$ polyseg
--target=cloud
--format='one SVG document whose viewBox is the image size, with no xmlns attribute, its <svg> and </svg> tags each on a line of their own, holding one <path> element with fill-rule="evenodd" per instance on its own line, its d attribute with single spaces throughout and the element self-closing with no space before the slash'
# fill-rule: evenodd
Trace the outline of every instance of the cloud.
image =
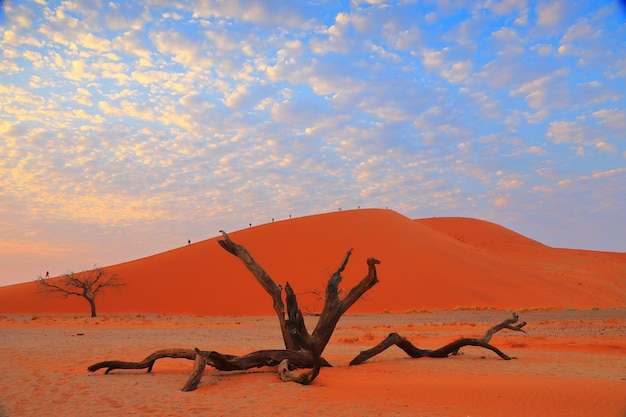
<svg viewBox="0 0 626 417">
<path fill-rule="evenodd" d="M 502 179 L 498 181 L 498 188 L 501 189 L 519 189 L 523 187 L 524 183 L 521 181 L 517 179 L 513 178 L 508 178 L 510 179 Z"/>
<path fill-rule="evenodd" d="M 116 36 L 112 41 L 112 48 L 122 54 L 135 56 L 141 58 L 146 65 L 150 61 L 152 54 L 145 42 L 141 37 L 139 32 L 130 30 L 119 36 Z"/>
<path fill-rule="evenodd" d="M 63 73 L 64 76 L 71 80 L 79 81 L 84 79 L 87 80 L 92 80 L 96 79 L 96 75 L 91 71 L 88 65 L 84 62 L 75 60 L 70 63 L 70 70 Z"/>
<path fill-rule="evenodd" d="M 272 105 L 271 112 L 273 120 L 279 123 L 282 123 L 299 126 L 306 127 L 315 125 L 318 119 L 325 117 L 325 111 L 314 104 L 304 101 L 284 101 L 273 106 Z"/>
<path fill-rule="evenodd" d="M 145 85 L 162 83 L 164 81 L 169 80 L 171 76 L 168 72 L 162 71 L 133 71 L 131 74 L 131 78 L 141 84 Z"/>
<path fill-rule="evenodd" d="M 562 22 L 564 17 L 567 13 L 567 7 L 566 3 L 562 0 L 557 0 L 540 4 L 537 8 L 538 19 L 537 19 L 539 26 L 553 26 L 557 25 Z"/>
<path fill-rule="evenodd" d="M 239 20 L 265 26 L 280 25 L 299 28 L 308 25 L 309 17 L 307 17 L 307 12 L 311 6 L 294 2 L 287 0 L 281 0 L 266 4 L 264 3 L 252 0 L 236 0 L 225 2 L 203 2 L 196 4 L 193 10 L 196 17 L 210 18 L 213 17 Z"/>
<path fill-rule="evenodd" d="M 626 168 L 622 166 L 622 168 L 613 169 L 611 170 L 598 172 L 594 173 L 592 177 L 596 179 L 605 177 L 609 177 L 616 176 L 622 174 L 626 172 Z"/>
<path fill-rule="evenodd" d="M 623 132 L 626 128 L 626 111 L 618 109 L 601 109 L 591 114 L 596 118 L 600 119 L 599 123 L 608 127 L 616 131 L 621 131 Z"/>
<path fill-rule="evenodd" d="M 562 108 L 568 106 L 572 100 L 569 87 L 566 78 L 568 75 L 568 70 L 558 70 L 551 74 L 534 80 L 533 80 L 522 85 L 511 93 L 514 95 L 522 95 L 526 97 L 525 100 L 531 108 L 536 109 L 548 108 L 549 109 Z"/>
<path fill-rule="evenodd" d="M 119 4 L 112 2 L 108 3 L 108 10 L 104 18 L 107 28 L 114 31 L 122 31 L 126 32 L 133 31 L 135 32 L 143 29 L 145 25 L 152 21 L 152 17 L 149 11 L 149 8 L 133 2 L 126 2 Z"/>
<path fill-rule="evenodd" d="M 342 12 L 336 15 L 334 24 L 327 27 L 325 31 L 311 40 L 310 45 L 311 50 L 314 54 L 321 55 L 333 53 L 347 53 L 353 48 L 361 49 L 362 45 L 357 44 L 353 38 L 347 36 L 353 24 L 359 21 L 358 17 L 351 17 L 348 13 Z"/>
<path fill-rule="evenodd" d="M 200 53 L 201 46 L 194 40 L 181 33 L 170 30 L 165 32 L 160 32 L 152 34 L 152 40 L 158 52 L 167 56 L 171 56 L 174 61 L 184 65 L 199 65 L 198 57 Z"/>
<path fill-rule="evenodd" d="M 214 104 L 209 96 L 204 96 L 200 94 L 196 93 L 192 93 L 184 96 L 178 102 L 191 112 L 203 111 L 211 109 L 215 107 L 215 102 Z"/>
<path fill-rule="evenodd" d="M 485 218 L 551 239 L 583 219 L 587 211 L 607 219 L 620 219 L 624 208 L 623 189 L 626 120 L 623 76 L 626 72 L 626 54 L 620 42 L 623 25 L 610 4 L 492 0 L 475 3 L 459 2 L 261 2 L 250 0 L 186 3 L 151 0 L 146 3 L 98 2 L 78 0 L 50 3 L 29 0 L 5 5 L 7 21 L 0 38 L 2 80 L 0 84 L 0 217 L 10 231 L 2 241 L 15 252 L 47 243 L 71 250 L 71 237 L 93 252 L 109 253 L 121 262 L 134 251 L 114 254 L 121 241 L 144 248 L 143 256 L 173 247 L 171 242 L 203 239 L 220 229 L 232 230 L 265 221 L 358 206 L 388 206 L 412 217 L 461 215 Z M 561 225 L 547 235 L 542 226 L 551 222 Z"/>
<path fill-rule="evenodd" d="M 100 53 L 104 53 L 109 51 L 112 43 L 108 40 L 97 36 L 91 33 L 87 33 L 82 36 L 80 40 L 83 47 L 94 50 Z"/>
<path fill-rule="evenodd" d="M 527 0 L 488 0 L 484 3 L 483 7 L 490 10 L 498 15 L 505 15 L 514 14 L 517 12 L 525 10 L 527 6 Z"/>
</svg>

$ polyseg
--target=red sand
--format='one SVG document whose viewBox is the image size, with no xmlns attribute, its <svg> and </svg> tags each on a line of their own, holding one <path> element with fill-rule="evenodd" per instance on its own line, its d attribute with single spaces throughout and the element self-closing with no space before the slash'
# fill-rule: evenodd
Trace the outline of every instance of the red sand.
<svg viewBox="0 0 626 417">
<path fill-rule="evenodd" d="M 390 210 L 366 209 L 339 212 L 281 221 L 230 233 L 230 237 L 247 248 L 278 284 L 289 282 L 295 290 L 304 311 L 318 312 L 323 304 L 315 292 L 321 293 L 329 276 L 337 267 L 350 247 L 354 252 L 344 273 L 343 288 L 350 288 L 367 273 L 365 260 L 370 256 L 381 260 L 378 270 L 380 282 L 352 307 L 351 313 L 373 313 L 465 308 L 529 309 L 538 308 L 605 308 L 626 306 L 626 254 L 550 248 L 493 223 L 467 218 L 440 218 L 412 220 Z M 222 315 L 256 315 L 273 313 L 268 297 L 238 259 L 224 251 L 214 238 L 153 256 L 107 267 L 108 271 L 117 273 L 127 286 L 103 292 L 96 301 L 100 313 L 139 313 Z M 36 285 L 32 282 L 0 288 L 0 314 L 41 313 L 83 313 L 89 309 L 86 301 L 76 297 L 65 299 L 36 294 Z"/>
<path fill-rule="evenodd" d="M 392 348 L 362 365 L 350 367 L 348 363 L 360 351 L 376 344 L 389 332 L 397 331 L 424 349 L 438 347 L 461 336 L 481 336 L 485 330 L 509 316 L 506 312 L 478 311 L 440 311 L 435 313 L 346 315 L 341 320 L 324 354 L 334 368 L 324 368 L 311 386 L 280 382 L 274 368 L 228 373 L 207 369 L 197 390 L 186 393 L 180 391 L 193 367 L 191 360 L 158 360 L 151 375 L 141 371 L 116 371 L 108 375 L 87 373 L 86 368 L 96 362 L 110 359 L 139 360 L 156 350 L 167 347 L 200 348 L 241 355 L 262 348 L 281 348 L 281 339 L 276 317 L 216 317 L 141 315 L 106 315 L 93 319 L 83 316 L 0 316 L 1 353 L 0 370 L 0 416 L 161 416 L 420 416 L 443 417 L 473 416 L 490 417 L 581 417 L 585 416 L 624 417 L 626 413 L 626 310 L 525 312 L 520 317 L 528 322 L 526 335 L 517 332 L 501 331 L 493 337 L 491 343 L 517 359 L 506 362 L 487 350 L 465 347 L 461 355 L 444 359 L 408 359 L 400 349 Z M 312 328 L 316 318 L 307 315 L 307 327 Z"/>
<path fill-rule="evenodd" d="M 101 316 L 89 319 L 87 302 L 77 297 L 66 299 L 35 294 L 35 282 L 0 288 L 0 417 L 41 416 L 279 416 L 331 416 L 528 417 L 626 416 L 626 254 L 550 248 L 497 225 L 473 219 L 447 218 L 412 220 L 388 210 L 358 210 L 287 220 L 231 233 L 230 237 L 247 248 L 279 285 L 289 281 L 298 294 L 301 308 L 319 312 L 322 303 L 312 291 L 320 292 L 350 247 L 355 248 L 344 275 L 343 288 L 350 288 L 366 274 L 366 257 L 380 258 L 379 283 L 342 318 L 323 355 L 335 366 L 323 369 L 311 386 L 280 382 L 274 368 L 230 373 L 207 370 L 198 389 L 187 394 L 180 391 L 194 364 L 186 360 L 159 360 L 152 374 L 135 371 L 89 374 L 85 368 L 98 361 L 115 359 L 139 361 L 155 350 L 170 347 L 199 348 L 237 355 L 260 349 L 282 348 L 282 339 L 270 300 L 243 265 L 211 239 L 157 255 L 105 268 L 117 274 L 128 286 L 100 294 L 97 302 Z M 347 365 L 360 351 L 371 347 L 395 330 L 423 348 L 435 348 L 463 336 L 478 336 L 510 314 L 492 309 L 520 309 L 528 334 L 503 330 L 493 337 L 492 344 L 518 359 L 505 362 L 487 350 L 467 347 L 457 356 L 445 359 L 410 359 L 393 347 L 360 366 Z M 312 329 L 316 317 L 306 316 L 308 329 Z"/>
</svg>

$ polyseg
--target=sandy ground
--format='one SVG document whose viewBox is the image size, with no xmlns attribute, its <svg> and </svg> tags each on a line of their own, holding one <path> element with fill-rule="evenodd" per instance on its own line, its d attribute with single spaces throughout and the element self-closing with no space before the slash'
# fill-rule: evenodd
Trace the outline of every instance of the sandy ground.
<svg viewBox="0 0 626 417">
<path fill-rule="evenodd" d="M 155 350 L 169 347 L 200 348 L 235 354 L 244 354 L 258 349 L 281 348 L 282 344 L 276 318 L 271 316 L 218 317 L 146 315 L 105 315 L 94 319 L 83 316 L 3 315 L 0 319 L 0 417 L 34 416 L 352 416 L 587 416 L 626 417 L 626 309 L 589 311 L 528 311 L 520 313 L 521 319 L 528 322 L 526 334 L 502 330 L 491 342 L 516 360 L 504 361 L 490 351 L 471 347 L 464 348 L 461 355 L 445 359 L 411 359 L 394 347 L 360 366 L 348 366 L 349 361 L 361 351 L 375 345 L 390 332 L 397 331 L 421 348 L 436 348 L 461 336 L 479 336 L 490 327 L 509 317 L 510 313 L 501 311 L 443 311 L 430 313 L 347 315 L 342 318 L 324 354 L 335 367 L 322 369 L 320 376 L 309 386 L 280 382 L 274 367 L 246 372 L 226 373 L 208 369 L 198 389 L 192 392 L 180 391 L 193 367 L 192 361 L 165 359 L 157 362 L 151 375 L 141 371 L 117 371 L 107 375 L 87 372 L 87 366 L 104 359 L 140 360 Z M 316 318 L 311 316 L 306 319 L 311 330 Z"/>
</svg>

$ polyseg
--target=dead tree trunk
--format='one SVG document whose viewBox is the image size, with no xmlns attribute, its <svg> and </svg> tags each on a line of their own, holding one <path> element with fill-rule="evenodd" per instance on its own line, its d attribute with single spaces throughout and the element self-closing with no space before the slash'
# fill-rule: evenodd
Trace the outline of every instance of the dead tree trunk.
<svg viewBox="0 0 626 417">
<path fill-rule="evenodd" d="M 246 248 L 233 242 L 224 231 L 220 231 L 225 239 L 217 241 L 221 247 L 230 253 L 239 258 L 244 265 L 252 274 L 263 288 L 270 296 L 273 302 L 273 307 L 277 315 L 286 349 L 289 350 L 299 350 L 299 346 L 295 342 L 287 330 L 285 320 L 285 307 L 282 298 L 282 287 L 274 282 L 273 280 L 256 260 L 252 256 Z"/>
<path fill-rule="evenodd" d="M 360 352 L 350 363 L 350 365 L 358 365 L 379 354 L 391 346 L 395 345 L 401 349 L 412 358 L 419 358 L 423 357 L 440 358 L 448 357 L 450 355 L 456 355 L 461 348 L 467 346 L 476 346 L 491 350 L 503 359 L 510 360 L 511 358 L 495 347 L 489 344 L 489 342 L 494 334 L 503 329 L 507 329 L 525 332 L 522 328 L 526 325 L 526 321 L 513 326 L 518 321 L 519 317 L 517 313 L 513 313 L 513 317 L 489 329 L 482 338 L 462 338 L 437 349 L 432 350 L 428 349 L 421 349 L 414 346 L 410 341 L 396 333 L 391 333 L 379 344 L 367 350 Z"/>
<path fill-rule="evenodd" d="M 88 367 L 88 371 L 94 372 L 105 368 L 105 374 L 118 369 L 146 369 L 147 373 L 151 372 L 156 360 L 164 358 L 185 359 L 192 361 L 196 360 L 197 355 L 204 355 L 207 359 L 207 364 L 218 370 L 227 371 L 242 370 L 267 366 L 276 366 L 286 359 L 290 361 L 294 366 L 302 368 L 310 368 L 314 365 L 311 358 L 306 352 L 282 350 L 259 350 L 243 356 L 226 355 L 215 351 L 202 351 L 198 349 L 190 349 L 172 348 L 155 351 L 139 362 L 113 360 L 99 362 Z M 320 359 L 321 366 L 332 366 L 326 360 Z"/>
<path fill-rule="evenodd" d="M 295 294 L 287 282 L 285 290 L 287 307 L 287 317 L 285 317 L 285 304 L 282 299 L 282 287 L 276 284 L 273 280 L 244 247 L 235 243 L 222 230 L 223 240 L 217 241 L 226 251 L 238 257 L 272 298 L 274 310 L 277 314 L 286 350 L 262 350 L 253 352 L 243 356 L 228 355 L 213 351 L 205 351 L 198 349 L 167 349 L 156 351 L 140 362 L 114 361 L 104 361 L 92 365 L 87 369 L 91 372 L 106 368 L 105 374 L 116 369 L 146 369 L 150 373 L 156 360 L 163 358 L 182 358 L 195 361 L 193 370 L 182 390 L 190 391 L 195 389 L 201 380 L 204 369 L 208 365 L 218 370 L 226 371 L 243 370 L 267 366 L 279 366 L 279 376 L 286 381 L 292 381 L 309 385 L 319 374 L 321 366 L 331 366 L 321 356 L 340 318 L 361 296 L 378 282 L 376 267 L 380 262 L 372 257 L 367 260 L 368 273 L 344 298 L 340 300 L 338 286 L 342 279 L 341 274 L 348 262 L 352 249 L 348 251 L 336 272 L 330 277 L 326 289 L 326 297 L 324 307 L 314 330 L 311 334 L 307 331 L 302 314 L 298 306 Z M 294 374 L 293 369 L 310 368 L 308 372 Z"/>
</svg>

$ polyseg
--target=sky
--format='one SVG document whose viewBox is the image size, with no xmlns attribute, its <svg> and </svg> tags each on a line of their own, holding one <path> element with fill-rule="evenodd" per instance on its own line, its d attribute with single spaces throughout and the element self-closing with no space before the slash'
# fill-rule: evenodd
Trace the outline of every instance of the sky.
<svg viewBox="0 0 626 417">
<path fill-rule="evenodd" d="M 321 213 L 362 208 L 388 208 L 411 218 L 458 216 L 479 218 L 497 223 L 553 247 L 626 252 L 626 7 L 618 1 L 438 0 L 182 1 L 4 0 L 0 20 L 0 285 L 30 281 L 49 271 L 51 276 L 129 261 L 217 236 L 222 229 L 230 232 L 265 223 Z"/>
</svg>

